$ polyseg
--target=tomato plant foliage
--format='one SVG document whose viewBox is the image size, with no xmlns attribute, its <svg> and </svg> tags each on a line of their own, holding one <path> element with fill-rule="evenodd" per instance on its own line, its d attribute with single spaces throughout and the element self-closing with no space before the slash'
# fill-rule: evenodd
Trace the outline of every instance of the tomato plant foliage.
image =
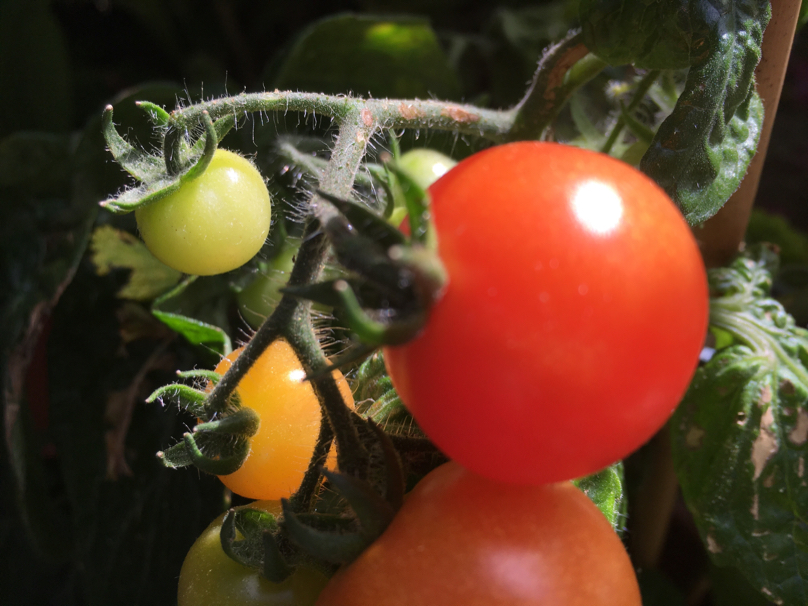
<svg viewBox="0 0 808 606">
<path fill-rule="evenodd" d="M 318 606 L 351 606 L 431 604 L 482 606 L 560 604 L 567 606 L 640 606 L 640 596 L 634 572 L 623 545 L 602 514 L 583 493 L 568 482 L 532 487 L 505 485 L 482 478 L 453 463 L 444 464 L 419 483 L 384 534 L 354 562 L 332 579 L 317 602 Z"/>
<path fill-rule="evenodd" d="M 424 333 L 405 346 L 388 348 L 384 354 L 396 389 L 423 430 L 448 456 L 484 476 L 514 482 L 535 483 L 575 478 L 595 471 L 635 450 L 665 422 L 683 394 L 695 369 L 706 331 L 708 298 L 705 272 L 697 246 L 678 210 L 658 187 L 641 173 L 611 158 L 583 150 L 549 143 L 517 143 L 490 149 L 465 160 L 430 187 L 432 207 L 440 254 L 449 276 L 446 292 L 433 308 Z"/>
</svg>

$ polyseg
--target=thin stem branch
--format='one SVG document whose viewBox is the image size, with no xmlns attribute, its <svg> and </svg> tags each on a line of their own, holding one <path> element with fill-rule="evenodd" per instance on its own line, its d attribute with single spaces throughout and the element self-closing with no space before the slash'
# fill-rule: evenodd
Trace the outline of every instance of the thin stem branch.
<svg viewBox="0 0 808 606">
<path fill-rule="evenodd" d="M 626 108 L 626 112 L 631 112 L 638 106 L 660 74 L 660 70 L 651 70 L 640 81 L 634 94 L 629 104 Z M 613 128 L 607 140 L 602 147 L 600 151 L 607 154 L 610 152 L 626 124 L 624 116 L 620 115 L 617 119 Z"/>
<path fill-rule="evenodd" d="M 574 90 L 588 80 L 578 77 L 573 85 L 567 79 L 568 70 L 589 54 L 579 30 L 573 30 L 562 40 L 548 49 L 540 60 L 531 85 L 522 101 L 514 108 L 513 126 L 507 136 L 508 140 L 538 140 L 551 123 Z M 604 63 L 594 60 L 592 66 L 598 68 L 593 73 L 586 71 L 580 75 L 589 79 L 605 67 Z"/>
</svg>

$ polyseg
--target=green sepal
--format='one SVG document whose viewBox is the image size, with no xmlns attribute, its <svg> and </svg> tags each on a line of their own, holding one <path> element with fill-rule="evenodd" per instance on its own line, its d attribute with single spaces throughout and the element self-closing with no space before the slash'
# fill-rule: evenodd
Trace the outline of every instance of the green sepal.
<svg viewBox="0 0 808 606">
<path fill-rule="evenodd" d="M 220 434 L 237 435 L 244 438 L 253 436 L 257 432 L 260 425 L 260 417 L 254 410 L 248 407 L 242 407 L 231 414 L 217 418 L 217 420 L 200 423 L 195 426 L 193 430 L 195 433 L 204 432 L 215 432 Z"/>
<path fill-rule="evenodd" d="M 213 122 L 213 130 L 211 131 L 206 122 L 206 136 L 199 139 L 195 143 L 191 148 L 191 154 L 195 155 L 199 153 L 203 153 L 211 140 L 215 139 L 217 144 L 228 134 L 236 124 L 237 121 L 235 115 L 228 115 Z"/>
<path fill-rule="evenodd" d="M 348 503 L 356 515 L 360 525 L 360 531 L 363 537 L 369 542 L 376 539 L 387 527 L 395 515 L 395 509 L 366 482 L 355 477 L 324 469 L 323 474 L 330 483 Z"/>
<path fill-rule="evenodd" d="M 142 206 L 153 203 L 177 191 L 180 187 L 179 179 L 175 177 L 161 178 L 145 184 L 139 187 L 127 190 L 115 198 L 110 198 L 101 202 L 100 205 L 115 213 L 123 214 L 131 212 Z"/>
<path fill-rule="evenodd" d="M 406 171 L 398 166 L 394 160 L 386 164 L 403 186 L 404 200 L 409 219 L 411 241 L 420 243 L 430 248 L 435 249 L 437 245 L 435 232 L 431 224 L 431 215 L 429 210 L 430 202 L 429 195 Z"/>
<path fill-rule="evenodd" d="M 180 174 L 180 183 L 186 183 L 197 178 L 203 174 L 212 160 L 218 146 L 218 137 L 217 132 L 209 113 L 203 110 L 202 115 L 205 130 L 205 134 L 196 144 L 204 143 L 201 155 L 193 165 L 184 172 Z"/>
<path fill-rule="evenodd" d="M 155 454 L 163 465 L 168 468 L 179 468 L 189 466 L 193 464 L 191 456 L 185 446 L 184 442 L 180 442 L 163 451 L 159 451 Z"/>
<path fill-rule="evenodd" d="M 156 400 L 169 397 L 178 399 L 180 407 L 188 411 L 195 416 L 205 416 L 206 412 L 204 404 L 207 394 L 190 386 L 178 383 L 174 383 L 160 387 L 150 394 L 146 400 L 146 403 L 152 403 Z"/>
<path fill-rule="evenodd" d="M 250 441 L 246 438 L 237 438 L 229 445 L 228 452 L 213 456 L 206 455 L 200 449 L 193 434 L 186 432 L 183 436 L 183 442 L 192 464 L 202 471 L 214 475 L 228 475 L 240 469 L 250 452 Z M 207 437 L 211 432 L 206 432 L 203 436 Z"/>
<path fill-rule="evenodd" d="M 164 172 L 171 178 L 178 178 L 184 167 L 184 161 L 188 148 L 188 143 L 185 136 L 185 132 L 174 128 L 169 128 L 165 133 L 163 141 L 163 150 Z"/>
<path fill-rule="evenodd" d="M 337 307 L 340 312 L 340 316 L 346 321 L 351 332 L 363 343 L 371 346 L 392 345 L 398 345 L 408 342 L 418 334 L 425 324 L 425 313 L 413 313 L 400 320 L 395 320 L 391 322 L 382 322 L 374 319 L 362 308 L 351 285 L 346 280 L 337 280 L 334 285 L 334 289 L 339 297 L 340 303 Z"/>
<path fill-rule="evenodd" d="M 270 581 L 276 583 L 284 582 L 295 570 L 289 565 L 281 552 L 278 542 L 274 533 L 269 531 L 264 531 L 262 535 L 263 545 L 263 560 L 262 575 Z"/>
<path fill-rule="evenodd" d="M 339 198 L 321 190 L 317 190 L 318 195 L 332 204 L 342 213 L 359 234 L 369 238 L 384 249 L 388 249 L 392 246 L 404 244 L 406 240 L 404 234 L 390 224 L 382 217 L 378 215 L 368 208 L 356 203 Z"/>
<path fill-rule="evenodd" d="M 167 126 L 170 120 L 170 114 L 160 106 L 148 101 L 138 101 L 134 104 L 147 113 L 152 123 L 156 126 L 163 127 Z"/>
<path fill-rule="evenodd" d="M 113 156 L 123 169 L 140 181 L 149 181 L 162 172 L 162 161 L 158 158 L 135 148 L 124 139 L 117 131 L 113 122 L 113 109 L 112 105 L 106 105 L 102 117 L 102 131 L 108 147 Z"/>
<path fill-rule="evenodd" d="M 373 240 L 358 233 L 343 215 L 339 214 L 322 223 L 323 230 L 331 243 L 337 260 L 342 266 L 374 284 L 382 294 L 391 301 L 392 306 L 404 305 L 410 296 L 413 279 L 409 272 L 390 258 L 388 251 L 401 247 L 396 246 L 385 248 L 379 245 Z"/>
<path fill-rule="evenodd" d="M 222 375 L 212 370 L 200 369 L 196 369 L 188 371 L 177 371 L 177 378 L 190 379 L 197 379 L 213 385 L 217 385 L 221 379 Z"/>
<path fill-rule="evenodd" d="M 232 508 L 225 513 L 220 532 L 220 540 L 223 551 L 233 560 L 244 566 L 263 571 L 265 559 L 264 554 L 264 534 L 277 532 L 278 526 L 275 516 L 265 511 L 251 507 Z M 244 538 L 237 540 L 237 531 Z"/>
<path fill-rule="evenodd" d="M 283 518 L 280 524 L 285 534 L 306 553 L 315 558 L 323 561 L 337 564 L 348 563 L 352 561 L 362 553 L 369 543 L 362 533 L 354 531 L 337 532 L 322 530 L 304 522 L 292 509 L 288 500 L 282 498 Z"/>
</svg>

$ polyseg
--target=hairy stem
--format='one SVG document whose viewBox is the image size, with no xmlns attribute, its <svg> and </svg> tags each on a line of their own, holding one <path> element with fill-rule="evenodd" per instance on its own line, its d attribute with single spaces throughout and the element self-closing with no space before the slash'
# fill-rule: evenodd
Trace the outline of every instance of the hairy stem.
<svg viewBox="0 0 808 606">
<path fill-rule="evenodd" d="M 531 85 L 522 101 L 514 108 L 513 124 L 507 136 L 507 140 L 537 140 L 541 137 L 576 88 L 583 84 L 605 67 L 605 63 L 593 58 L 590 70 L 584 70 L 573 79 L 567 79 L 568 70 L 589 54 L 583 42 L 580 30 L 573 30 L 562 40 L 548 49 L 540 60 Z"/>
<path fill-rule="evenodd" d="M 202 112 L 207 111 L 213 120 L 230 115 L 238 118 L 253 113 L 278 112 L 302 112 L 306 115 L 334 118 L 339 125 L 352 122 L 359 116 L 361 125 L 375 124 L 388 129 L 427 129 L 448 130 L 462 134 L 471 135 L 501 143 L 512 126 L 514 115 L 512 111 L 489 110 L 470 105 L 430 100 L 365 99 L 321 94 L 284 91 L 276 91 L 269 93 L 253 93 L 203 102 L 186 108 L 178 109 L 171 113 L 171 126 L 180 130 L 194 127 L 202 121 Z"/>
</svg>

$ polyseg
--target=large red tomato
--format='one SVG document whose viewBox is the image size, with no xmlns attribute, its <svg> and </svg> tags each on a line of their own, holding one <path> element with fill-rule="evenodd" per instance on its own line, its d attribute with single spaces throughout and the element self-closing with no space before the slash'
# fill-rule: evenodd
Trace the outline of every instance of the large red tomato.
<svg viewBox="0 0 808 606">
<path fill-rule="evenodd" d="M 434 307 L 424 332 L 409 344 L 386 348 L 385 355 L 394 386 L 422 429 L 450 458 L 491 479 L 536 484 L 578 477 L 600 469 L 636 449 L 664 424 L 681 398 L 696 367 L 708 321 L 708 292 L 704 266 L 690 229 L 673 203 L 654 182 L 628 165 L 601 154 L 553 143 L 523 142 L 492 148 L 464 160 L 429 188 L 439 252 L 450 278 L 445 294 Z"/>
<path fill-rule="evenodd" d="M 350 566 L 336 574 L 319 597 L 318 606 L 640 606 L 640 596 L 636 578 L 626 551 L 604 516 L 586 496 L 569 482 L 539 486 L 523 486 L 496 483 L 475 475 L 450 462 L 431 473 L 419 483 L 385 532 Z"/>
</svg>

